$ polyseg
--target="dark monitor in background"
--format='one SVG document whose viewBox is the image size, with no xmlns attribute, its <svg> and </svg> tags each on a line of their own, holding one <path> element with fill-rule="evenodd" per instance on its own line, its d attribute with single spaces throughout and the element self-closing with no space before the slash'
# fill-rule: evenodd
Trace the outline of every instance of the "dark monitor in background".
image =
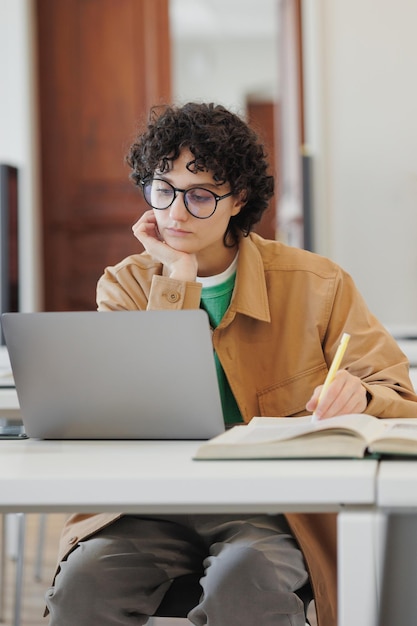
<svg viewBox="0 0 417 626">
<path fill-rule="evenodd" d="M 19 311 L 18 288 L 18 171 L 16 167 L 5 164 L 0 164 L 0 313 L 7 312 L 14 312 Z M 2 331 L 0 334 L 0 344 L 4 345 L 4 337 Z"/>
</svg>

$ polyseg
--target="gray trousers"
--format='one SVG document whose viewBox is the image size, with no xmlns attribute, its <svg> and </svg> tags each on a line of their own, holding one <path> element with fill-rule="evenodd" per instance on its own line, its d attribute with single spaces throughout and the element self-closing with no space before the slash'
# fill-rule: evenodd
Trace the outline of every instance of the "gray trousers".
<svg viewBox="0 0 417 626">
<path fill-rule="evenodd" d="M 128 515 L 123 517 L 87 540 L 80 543 L 61 565 L 55 584 L 46 594 L 46 601 L 50 614 L 49 626 L 114 626 L 143 625 L 156 611 L 173 579 L 191 573 L 201 573 L 202 594 L 199 604 L 190 611 L 187 618 L 197 626 L 305 626 L 304 605 L 296 593 L 309 580 L 302 554 L 291 534 L 283 515 L 186 515 L 142 517 Z"/>
</svg>

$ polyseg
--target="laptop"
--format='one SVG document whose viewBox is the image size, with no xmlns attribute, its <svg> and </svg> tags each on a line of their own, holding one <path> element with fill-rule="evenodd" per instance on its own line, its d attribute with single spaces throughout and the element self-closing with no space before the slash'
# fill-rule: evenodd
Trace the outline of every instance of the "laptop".
<svg viewBox="0 0 417 626">
<path fill-rule="evenodd" d="M 24 427 L 27 437 L 45 439 L 208 439 L 225 430 L 208 318 L 203 310 L 168 311 L 3 313 L 2 324 L 15 382 Z"/>
</svg>

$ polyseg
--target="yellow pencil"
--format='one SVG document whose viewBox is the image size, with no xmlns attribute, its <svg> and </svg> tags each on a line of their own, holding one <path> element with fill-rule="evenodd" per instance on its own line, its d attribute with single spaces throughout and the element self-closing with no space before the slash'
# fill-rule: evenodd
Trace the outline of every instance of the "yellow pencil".
<svg viewBox="0 0 417 626">
<path fill-rule="evenodd" d="M 318 407 L 321 399 L 327 390 L 329 386 L 333 381 L 342 360 L 347 347 L 347 345 L 350 339 L 350 334 L 344 332 L 335 355 L 327 375 L 323 386 L 318 399 L 317 407 Z M 312 415 L 312 422 L 318 421 L 314 412 Z"/>
</svg>

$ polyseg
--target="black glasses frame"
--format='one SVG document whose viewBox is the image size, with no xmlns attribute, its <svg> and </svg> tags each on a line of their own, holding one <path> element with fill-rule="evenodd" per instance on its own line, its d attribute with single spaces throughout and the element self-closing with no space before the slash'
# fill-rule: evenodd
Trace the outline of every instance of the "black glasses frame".
<svg viewBox="0 0 417 626">
<path fill-rule="evenodd" d="M 233 195 L 233 191 L 222 195 L 217 195 L 212 191 L 203 187 L 194 187 L 187 189 L 176 188 L 169 182 L 163 179 L 152 178 L 150 179 L 146 179 L 141 181 L 143 195 L 147 204 L 156 210 L 167 210 L 173 203 L 177 196 L 178 192 L 182 193 L 184 198 L 184 205 L 188 213 L 198 219 L 209 219 L 216 211 L 218 202 Z M 187 200 L 187 193 L 195 190 L 200 189 L 212 195 L 215 200 L 215 205 L 213 210 L 209 215 L 203 216 L 195 215 L 189 208 Z M 145 187 L 152 184 L 154 180 L 160 180 L 170 187 L 174 193 L 173 197 L 170 203 L 165 208 L 158 207 L 154 207 L 149 201 L 146 196 Z"/>
</svg>

